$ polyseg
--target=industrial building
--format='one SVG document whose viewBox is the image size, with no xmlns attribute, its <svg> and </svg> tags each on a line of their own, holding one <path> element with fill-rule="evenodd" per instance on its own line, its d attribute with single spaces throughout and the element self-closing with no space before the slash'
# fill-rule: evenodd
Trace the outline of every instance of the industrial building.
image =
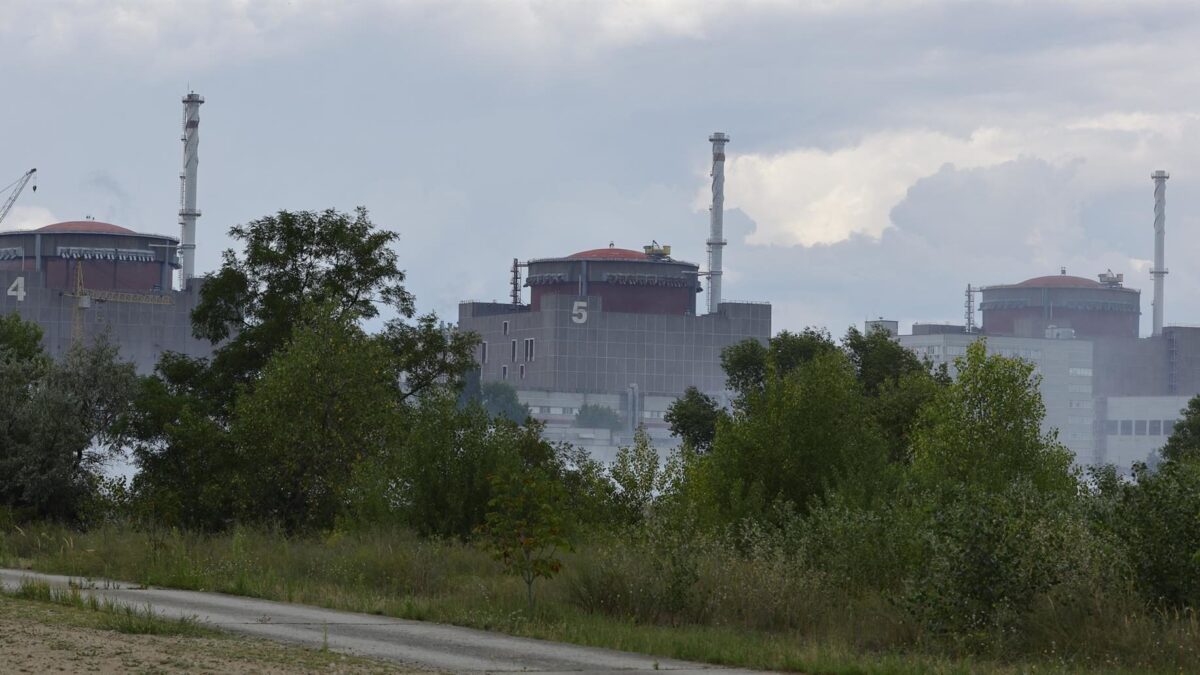
<svg viewBox="0 0 1200 675">
<path fill-rule="evenodd" d="M 690 386 L 720 398 L 725 392 L 725 376 L 720 364 L 721 349 L 750 338 L 765 342 L 771 334 L 771 308 L 768 303 L 726 302 L 721 297 L 723 180 L 724 146 L 729 137 L 717 132 L 710 137 L 713 147 L 713 203 L 710 215 L 707 271 L 695 263 L 673 259 L 670 247 L 652 242 L 638 250 L 609 246 L 558 257 L 513 261 L 511 299 L 507 303 L 462 302 L 459 309 L 458 329 L 476 333 L 482 338 L 477 357 L 483 381 L 506 381 L 514 386 L 535 417 L 547 423 L 546 436 L 586 447 L 600 458 L 610 457 L 618 445 L 628 443 L 634 428 L 644 426 L 658 445 L 672 445 L 663 417 L 670 404 Z M 576 416 L 584 405 L 599 405 L 617 412 L 622 423 L 619 429 L 591 429 L 575 426 Z M 702 279 L 708 280 L 706 311 L 698 312 L 697 295 L 703 290 Z M 526 286 L 529 290 L 529 302 L 523 302 Z"/>
<path fill-rule="evenodd" d="M 197 303 L 202 280 L 195 278 L 194 261 L 197 187 L 199 108 L 204 99 L 192 92 L 183 98 L 184 169 L 181 175 L 180 237 L 136 232 L 116 224 L 85 220 L 56 223 L 33 230 L 0 231 L 0 299 L 0 315 L 13 312 L 43 328 L 43 344 L 50 354 L 60 357 L 75 342 L 89 343 L 102 334 L 107 334 L 119 348 L 123 358 L 134 363 L 140 372 L 150 372 L 163 351 L 173 351 L 194 356 L 207 356 L 211 351 L 210 343 L 192 338 L 190 316 Z M 21 182 L 6 202 L 0 216 L 6 214 L 24 186 Z"/>
<path fill-rule="evenodd" d="M 1145 461 L 1165 443 L 1188 400 L 1200 392 L 1200 328 L 1164 325 L 1165 229 L 1165 183 L 1169 176 L 1162 170 L 1151 175 L 1154 185 L 1155 258 L 1151 273 L 1154 284 L 1152 335 L 1139 338 L 1140 291 L 1124 287 L 1124 276 L 1105 271 L 1094 280 L 1066 274 L 1065 267 L 1056 275 L 1042 276 L 1017 283 L 967 288 L 965 321 L 962 325 L 914 324 L 912 334 L 899 336 L 900 342 L 934 362 L 953 365 L 953 359 L 965 353 L 966 344 L 986 336 L 990 352 L 1024 358 L 1034 364 L 1041 379 L 1041 391 L 1046 408 L 1045 430 L 1056 429 L 1060 440 L 1071 449 L 1080 465 L 1113 464 L 1126 473 L 1134 462 Z M 981 327 L 975 323 L 975 296 L 980 295 Z"/>
</svg>

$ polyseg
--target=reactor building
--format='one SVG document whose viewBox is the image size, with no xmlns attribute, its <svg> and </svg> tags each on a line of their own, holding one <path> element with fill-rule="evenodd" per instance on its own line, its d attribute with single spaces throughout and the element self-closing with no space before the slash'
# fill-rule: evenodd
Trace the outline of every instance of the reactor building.
<svg viewBox="0 0 1200 675">
<path fill-rule="evenodd" d="M 75 342 L 89 343 L 104 333 L 119 347 L 122 356 L 144 373 L 152 371 L 162 351 L 172 351 L 194 356 L 208 356 L 212 345 L 192 337 L 190 315 L 198 300 L 202 280 L 194 277 L 195 221 L 200 214 L 196 207 L 197 154 L 200 96 L 192 93 L 183 98 L 184 169 L 181 175 L 180 237 L 137 232 L 115 224 L 89 220 L 60 222 L 32 230 L 0 231 L 0 309 L 0 315 L 13 312 L 43 328 L 43 344 L 50 354 L 61 357 Z"/>
<path fill-rule="evenodd" d="M 729 138 L 717 132 L 710 137 L 713 147 L 713 204 L 710 214 L 708 269 L 671 257 L 671 247 L 652 242 L 638 250 L 607 246 L 558 257 L 513 261 L 510 302 L 461 302 L 457 328 L 476 333 L 481 340 L 476 357 L 482 381 L 508 381 L 536 418 L 546 423 L 546 437 L 584 446 L 602 458 L 629 441 L 632 431 L 641 425 L 659 446 L 672 443 L 662 415 L 689 386 L 721 398 L 727 389 L 719 355 L 724 348 L 751 338 L 765 343 L 771 333 L 771 306 L 766 303 L 724 301 L 721 296 L 724 145 Z M 620 420 L 619 428 L 597 429 L 578 426 L 576 417 L 586 404 L 611 409 Z M 702 280 L 708 280 L 705 311 L 698 309 L 697 296 L 703 289 Z M 529 288 L 529 302 L 524 302 L 525 287 Z"/>
<path fill-rule="evenodd" d="M 989 351 L 1030 361 L 1036 367 L 1046 413 L 1044 429 L 1057 431 L 1058 439 L 1073 451 L 1080 465 L 1113 464 L 1126 473 L 1134 462 L 1147 461 L 1166 442 L 1189 399 L 1200 393 L 1200 327 L 1164 325 L 1165 191 L 1168 174 L 1158 170 L 1151 175 L 1154 185 L 1154 262 L 1151 270 L 1154 286 L 1152 334 L 1140 338 L 1141 293 L 1124 285 L 1123 275 L 1106 271 L 1091 279 L 1068 275 L 1064 267 L 1059 274 L 1033 278 L 1014 284 L 967 288 L 964 325 L 914 324 L 912 334 L 897 336 L 901 343 L 930 360 L 950 367 L 972 341 L 986 337 Z M 980 296 L 981 327 L 975 324 L 975 295 Z"/>
</svg>

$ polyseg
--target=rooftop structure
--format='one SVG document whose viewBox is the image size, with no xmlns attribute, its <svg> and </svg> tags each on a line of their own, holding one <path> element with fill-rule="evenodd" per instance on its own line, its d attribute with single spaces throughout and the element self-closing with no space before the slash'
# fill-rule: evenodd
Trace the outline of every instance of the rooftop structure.
<svg viewBox="0 0 1200 675">
<path fill-rule="evenodd" d="M 1059 275 L 1041 276 L 1010 285 L 985 286 L 981 290 L 982 332 L 986 335 L 1041 338 L 1047 336 L 1047 331 L 1070 330 L 1077 337 L 1137 337 L 1140 317 L 1140 291 L 1124 287 L 1114 274 L 1099 275 L 1105 282 L 1067 275 L 1064 267 Z"/>
</svg>

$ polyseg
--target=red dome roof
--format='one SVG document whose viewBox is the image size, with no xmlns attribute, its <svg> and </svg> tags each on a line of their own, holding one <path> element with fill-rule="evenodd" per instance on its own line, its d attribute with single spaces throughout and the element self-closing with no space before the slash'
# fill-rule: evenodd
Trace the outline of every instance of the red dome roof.
<svg viewBox="0 0 1200 675">
<path fill-rule="evenodd" d="M 137 234 L 133 231 L 114 224 L 104 222 L 88 220 L 68 221 L 50 224 L 33 231 L 41 233 L 89 233 L 112 234 Z"/>
<path fill-rule="evenodd" d="M 1063 275 L 1059 275 L 1052 275 L 1033 278 L 1021 282 L 1016 286 L 1029 287 L 1062 288 L 1097 288 L 1103 286 L 1097 281 L 1074 276 Z"/>
<path fill-rule="evenodd" d="M 583 251 L 567 256 L 572 259 L 594 259 L 617 260 L 647 260 L 650 258 L 644 252 L 611 247 Z"/>
</svg>

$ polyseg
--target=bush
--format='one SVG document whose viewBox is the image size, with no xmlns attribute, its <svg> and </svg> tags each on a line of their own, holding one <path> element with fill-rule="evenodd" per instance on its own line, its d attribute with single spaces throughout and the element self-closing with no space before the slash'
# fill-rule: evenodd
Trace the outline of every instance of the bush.
<svg viewBox="0 0 1200 675">
<path fill-rule="evenodd" d="M 1020 627 L 1039 596 L 1076 577 L 1089 574 L 1088 554 L 1093 548 L 1086 523 L 1070 500 L 1047 495 L 1027 483 L 1015 483 L 1002 493 L 962 489 L 951 499 L 917 505 L 927 519 L 920 537 L 923 547 L 919 564 L 908 581 L 904 597 L 906 606 L 933 634 L 967 636 L 990 632 L 1004 634 Z"/>
<path fill-rule="evenodd" d="M 1200 607 L 1200 461 L 1165 461 L 1157 473 L 1152 473 L 1142 464 L 1135 468 L 1136 483 L 1126 486 L 1118 517 L 1139 587 L 1148 601 L 1170 607 Z"/>
</svg>

